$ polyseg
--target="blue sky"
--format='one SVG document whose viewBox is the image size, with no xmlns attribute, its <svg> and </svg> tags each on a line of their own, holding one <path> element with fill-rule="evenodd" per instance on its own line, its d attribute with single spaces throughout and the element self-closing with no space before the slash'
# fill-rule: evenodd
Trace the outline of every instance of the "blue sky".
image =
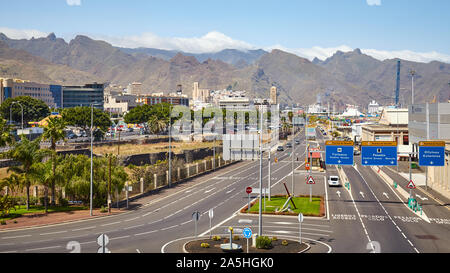
<svg viewBox="0 0 450 273">
<path fill-rule="evenodd" d="M 208 0 L 40 0 L 8 0 L 8 10 L 15 12 L 3 12 L 0 21 L 0 31 L 13 36 L 25 38 L 42 36 L 52 32 L 68 41 L 78 34 L 84 34 L 97 39 L 105 40 L 117 46 L 136 47 L 140 46 L 200 52 L 216 51 L 228 47 L 241 49 L 262 48 L 266 49 L 279 48 L 311 59 L 316 56 L 322 59 L 328 57 L 337 50 L 347 51 L 360 47 L 363 52 L 379 59 L 398 57 L 421 61 L 436 59 L 450 62 L 450 0 L 311 0 L 307 1 L 295 0 L 288 1 L 280 0 Z"/>
</svg>

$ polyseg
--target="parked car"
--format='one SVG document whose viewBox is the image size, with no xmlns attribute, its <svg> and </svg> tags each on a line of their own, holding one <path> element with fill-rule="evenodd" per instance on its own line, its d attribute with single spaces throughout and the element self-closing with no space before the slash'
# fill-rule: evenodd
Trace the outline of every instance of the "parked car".
<svg viewBox="0 0 450 273">
<path fill-rule="evenodd" d="M 292 148 L 292 143 L 288 142 L 286 145 L 286 148 Z"/>
<path fill-rule="evenodd" d="M 68 139 L 74 139 L 78 137 L 74 134 L 72 132 L 71 134 L 70 132 L 67 136 Z"/>
<path fill-rule="evenodd" d="M 282 146 L 278 146 L 277 149 L 277 151 L 284 151 L 284 147 Z"/>
<path fill-rule="evenodd" d="M 331 186 L 340 186 L 340 184 L 339 177 L 337 176 L 330 176 L 328 180 L 328 185 Z"/>
</svg>

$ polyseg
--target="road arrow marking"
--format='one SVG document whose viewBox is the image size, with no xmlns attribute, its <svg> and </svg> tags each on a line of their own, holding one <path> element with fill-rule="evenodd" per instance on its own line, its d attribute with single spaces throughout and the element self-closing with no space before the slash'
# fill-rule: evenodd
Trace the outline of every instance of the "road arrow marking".
<svg viewBox="0 0 450 273">
<path fill-rule="evenodd" d="M 388 199 L 389 199 L 388 194 L 385 192 L 383 192 L 383 195 Z"/>
<path fill-rule="evenodd" d="M 340 196 L 341 192 L 339 191 L 336 192 L 338 195 L 340 199 Z"/>
<path fill-rule="evenodd" d="M 416 194 L 416 197 L 420 198 L 422 200 L 428 200 L 428 198 L 426 197 L 421 197 L 420 195 Z"/>
<path fill-rule="evenodd" d="M 360 195 L 364 198 L 364 193 L 360 191 Z"/>
</svg>

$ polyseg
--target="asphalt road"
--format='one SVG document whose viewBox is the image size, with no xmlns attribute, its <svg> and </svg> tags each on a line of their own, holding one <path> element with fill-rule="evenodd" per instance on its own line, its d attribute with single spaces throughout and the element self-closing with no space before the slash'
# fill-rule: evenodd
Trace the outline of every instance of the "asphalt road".
<svg viewBox="0 0 450 273">
<path fill-rule="evenodd" d="M 257 233 L 259 223 L 257 215 L 240 214 L 239 210 L 247 205 L 248 199 L 245 188 L 249 186 L 259 189 L 259 161 L 240 162 L 193 179 L 137 201 L 142 205 L 137 209 L 118 215 L 56 225 L 12 231 L 0 231 L 0 252 L 60 252 L 67 253 L 72 251 L 89 252 L 98 252 L 97 237 L 102 233 L 107 234 L 110 239 L 107 248 L 112 252 L 152 253 L 169 252 L 181 252 L 182 243 L 195 235 L 195 224 L 191 217 L 194 211 L 200 212 L 201 216 L 197 224 L 197 236 L 209 236 L 210 228 L 209 210 L 213 208 L 214 216 L 211 222 L 212 234 L 226 235 L 226 228 L 232 226 L 239 229 L 248 226 Z M 447 208 L 431 201 L 423 209 L 430 218 L 442 220 L 426 222 L 408 209 L 403 202 L 372 170 L 357 163 L 357 168 L 351 166 L 343 168 L 351 183 L 351 191 L 341 187 L 329 187 L 326 182 L 328 176 L 338 174 L 335 166 L 328 166 L 326 172 L 312 172 L 316 184 L 312 186 L 312 193 L 326 196 L 326 215 L 322 218 L 305 217 L 301 229 L 302 240 L 312 246 L 310 252 L 339 252 L 366 253 L 374 251 L 411 253 L 418 252 L 450 252 L 449 240 L 450 214 Z M 271 182 L 272 194 L 285 194 L 283 183 L 291 190 L 292 173 L 291 148 L 284 151 L 273 153 L 271 158 L 278 157 L 278 162 L 271 165 Z M 280 238 L 296 239 L 300 237 L 298 217 L 263 216 L 263 235 L 276 236 Z M 300 160 L 295 162 L 295 194 L 309 194 L 309 188 L 304 181 L 305 138 L 300 132 L 301 145 L 295 145 L 294 157 Z M 263 168 L 263 181 L 267 186 L 268 178 L 268 160 L 265 158 Z M 317 144 L 323 147 L 324 138 L 320 137 Z M 244 220 L 252 220 L 251 224 L 241 222 Z"/>
</svg>

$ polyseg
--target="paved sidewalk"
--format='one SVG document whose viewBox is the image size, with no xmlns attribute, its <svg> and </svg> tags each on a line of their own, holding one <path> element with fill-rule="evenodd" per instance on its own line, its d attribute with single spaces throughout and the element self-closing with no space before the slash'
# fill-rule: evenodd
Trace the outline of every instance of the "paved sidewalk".
<svg viewBox="0 0 450 273">
<path fill-rule="evenodd" d="M 90 209 L 86 210 L 79 210 L 67 212 L 53 212 L 45 214 L 46 213 L 36 213 L 24 214 L 23 216 L 15 218 L 16 219 L 6 220 L 6 225 L 0 225 L 0 231 L 6 230 L 17 229 L 47 225 L 76 221 L 86 219 L 91 219 L 95 217 L 102 217 L 124 213 L 127 210 L 112 209 L 111 213 L 101 213 L 99 209 L 93 210 L 93 216 L 90 216 Z"/>
</svg>

